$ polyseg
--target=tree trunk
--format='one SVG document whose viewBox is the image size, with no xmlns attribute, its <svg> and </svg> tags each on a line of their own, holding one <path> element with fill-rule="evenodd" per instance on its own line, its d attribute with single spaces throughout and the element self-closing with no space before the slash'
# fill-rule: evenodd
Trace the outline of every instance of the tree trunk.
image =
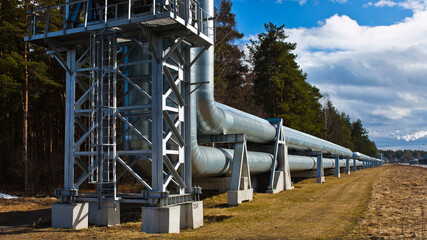
<svg viewBox="0 0 427 240">
<path fill-rule="evenodd" d="M 30 191 L 29 179 L 29 175 L 28 152 L 28 77 L 29 77 L 27 61 L 28 47 L 28 43 L 24 41 L 24 64 L 25 78 L 23 88 L 23 119 L 22 142 L 22 157 L 24 165 L 24 182 L 25 190 L 26 192 Z M 29 8 L 29 1 L 27 0 L 25 5 L 25 9 L 28 10 Z M 26 16 L 26 23 L 28 19 L 28 16 Z"/>
</svg>

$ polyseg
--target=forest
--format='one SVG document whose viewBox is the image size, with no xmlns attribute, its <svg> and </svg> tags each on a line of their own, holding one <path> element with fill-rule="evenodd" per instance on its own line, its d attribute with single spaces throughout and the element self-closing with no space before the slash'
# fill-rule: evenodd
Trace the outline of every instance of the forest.
<svg viewBox="0 0 427 240">
<path fill-rule="evenodd" d="M 416 150 L 408 150 L 404 149 L 406 150 L 399 150 L 395 151 L 391 150 L 379 150 L 379 153 L 383 154 L 383 159 L 387 160 L 390 162 L 404 162 L 408 164 L 409 160 L 416 159 L 423 159 L 425 155 L 426 156 L 427 156 L 427 152 L 426 151 Z"/>
<path fill-rule="evenodd" d="M 23 40 L 28 28 L 26 10 L 40 6 L 52 5 L 58 3 L 50 0 L 31 1 L 27 0 L 1 0 L 0 5 L 0 166 L 0 190 L 52 193 L 53 189 L 63 186 L 65 102 L 65 72 L 55 60 L 47 56 L 45 48 L 29 44 Z M 365 154 L 376 156 L 378 151 L 373 141 L 369 140 L 368 131 L 364 128 L 361 119 L 351 120 L 347 114 L 335 108 L 329 96 L 307 82 L 307 76 L 296 62 L 297 56 L 293 53 L 298 44 L 287 42 L 286 26 L 265 23 L 265 32 L 258 35 L 258 39 L 243 47 L 240 40 L 245 36 L 237 30 L 232 0 L 215 0 L 216 12 L 215 72 L 215 97 L 217 101 L 264 118 L 283 118 L 285 125 Z M 249 49 L 249 54 L 245 54 L 244 48 Z"/>
</svg>

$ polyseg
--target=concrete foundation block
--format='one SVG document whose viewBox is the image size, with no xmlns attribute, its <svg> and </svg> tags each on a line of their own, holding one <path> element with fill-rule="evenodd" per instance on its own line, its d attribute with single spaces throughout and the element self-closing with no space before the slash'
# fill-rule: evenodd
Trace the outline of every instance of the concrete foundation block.
<svg viewBox="0 0 427 240">
<path fill-rule="evenodd" d="M 316 183 L 325 183 L 325 177 L 323 176 L 319 177 L 316 177 Z"/>
<path fill-rule="evenodd" d="M 340 169 L 339 168 L 335 170 L 334 176 L 338 178 L 340 178 Z"/>
<path fill-rule="evenodd" d="M 284 179 L 284 171 L 275 171 L 275 173 L 273 185 L 273 189 L 269 189 L 265 192 L 269 193 L 274 194 L 282 191 L 285 190 Z"/>
<path fill-rule="evenodd" d="M 183 204 L 181 205 L 180 226 L 181 229 L 195 229 L 200 227 L 203 226 L 203 202 L 201 201 L 195 201 L 195 202 Z"/>
<path fill-rule="evenodd" d="M 56 204 L 52 204 L 52 228 L 77 229 L 83 229 L 88 228 L 88 214 L 89 208 L 88 203 L 84 203 L 66 204 L 54 203 Z"/>
<path fill-rule="evenodd" d="M 171 206 L 167 207 L 142 207 L 142 231 L 148 233 L 180 233 L 181 206 Z"/>
<path fill-rule="evenodd" d="M 89 222 L 90 224 L 94 224 L 98 226 L 110 226 L 119 225 L 120 223 L 120 205 L 119 203 L 115 203 L 115 205 L 113 201 L 101 201 L 99 206 L 98 202 L 90 202 L 89 205 Z"/>
<path fill-rule="evenodd" d="M 248 177 L 242 177 L 241 180 L 240 185 L 240 189 L 248 189 L 249 187 L 249 182 Z"/>
<path fill-rule="evenodd" d="M 231 190 L 227 191 L 227 193 L 228 205 L 235 206 L 242 203 L 244 201 L 251 201 L 253 198 L 253 190 L 251 187 L 250 189 L 240 190 Z"/>
</svg>

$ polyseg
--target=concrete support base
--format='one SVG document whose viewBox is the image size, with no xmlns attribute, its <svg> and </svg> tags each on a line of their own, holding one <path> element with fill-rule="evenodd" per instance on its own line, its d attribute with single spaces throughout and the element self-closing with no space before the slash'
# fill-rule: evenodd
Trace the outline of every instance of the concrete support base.
<svg viewBox="0 0 427 240">
<path fill-rule="evenodd" d="M 334 176 L 338 178 L 340 178 L 340 172 L 341 174 L 340 168 L 339 168 L 335 169 L 335 171 Z"/>
<path fill-rule="evenodd" d="M 253 189 L 251 188 L 252 189 L 238 190 L 231 190 L 227 191 L 227 195 L 228 205 L 235 206 L 240 204 L 244 201 L 249 201 L 253 200 Z"/>
<path fill-rule="evenodd" d="M 248 177 L 242 177 L 241 180 L 239 190 L 228 190 L 227 193 L 228 205 L 235 206 L 243 202 L 244 201 L 251 201 L 253 198 L 253 188 L 249 188 L 249 181 Z"/>
<path fill-rule="evenodd" d="M 195 229 L 200 227 L 203 226 L 203 202 L 201 201 L 197 201 L 195 202 L 183 204 L 181 205 L 180 224 L 180 228 L 183 229 Z"/>
<path fill-rule="evenodd" d="M 275 171 L 273 187 L 273 189 L 269 189 L 265 192 L 269 193 L 274 194 L 282 191 L 285 190 L 284 179 L 285 175 L 284 171 Z"/>
<path fill-rule="evenodd" d="M 81 229 L 88 228 L 88 219 L 89 203 L 62 204 L 56 203 L 52 205 L 52 227 L 54 228 L 77 229 Z"/>
<path fill-rule="evenodd" d="M 113 201 L 101 201 L 99 207 L 98 202 L 93 202 L 89 203 L 89 223 L 92 224 L 99 226 L 110 226 L 119 225 L 120 223 L 120 205 L 119 203 L 115 203 L 115 205 Z"/>
<path fill-rule="evenodd" d="M 316 177 L 316 183 L 325 183 L 325 177 L 323 176 L 319 177 Z"/>
<path fill-rule="evenodd" d="M 167 207 L 142 207 L 142 231 L 148 233 L 180 233 L 181 206 L 171 206 Z"/>
</svg>

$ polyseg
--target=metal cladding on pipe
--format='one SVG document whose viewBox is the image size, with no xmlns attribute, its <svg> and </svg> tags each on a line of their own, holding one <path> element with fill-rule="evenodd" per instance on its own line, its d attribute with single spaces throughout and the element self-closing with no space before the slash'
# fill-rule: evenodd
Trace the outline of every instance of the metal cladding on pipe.
<svg viewBox="0 0 427 240">
<path fill-rule="evenodd" d="M 208 81 L 208 83 L 201 86 L 196 93 L 196 97 L 191 96 L 192 109 L 197 109 L 197 120 L 196 115 L 192 110 L 191 125 L 192 171 L 194 176 L 209 176 L 220 175 L 229 173 L 232 159 L 234 151 L 229 149 L 218 149 L 198 146 L 197 137 L 197 133 L 208 134 L 232 134 L 245 133 L 248 141 L 260 143 L 271 143 L 275 140 L 276 129 L 266 120 L 219 103 L 215 102 L 214 97 L 214 48 L 210 47 L 198 60 L 192 67 L 191 76 L 192 83 L 202 83 Z M 332 143 L 289 128 L 284 128 L 285 132 L 285 137 L 289 148 L 301 150 L 321 151 L 325 153 L 338 154 L 342 156 L 352 156 L 352 151 Z M 271 169 L 272 161 L 272 157 L 270 153 L 254 152 L 248 152 L 248 159 L 251 173 L 258 173 L 265 172 Z M 200 0 L 201 7 L 205 9 L 209 15 L 214 15 L 214 6 L 212 0 Z M 192 48 L 191 53 L 193 60 L 199 53 L 202 48 Z M 307 159 L 303 157 L 298 159 Z"/>
<path fill-rule="evenodd" d="M 354 152 L 353 155 L 354 158 L 359 159 L 365 161 L 381 162 L 381 160 L 379 159 L 374 158 L 364 154 L 358 152 Z"/>
<path fill-rule="evenodd" d="M 306 156 L 294 155 L 288 155 L 290 170 L 293 172 L 299 171 L 316 170 L 317 161 L 317 157 Z M 325 169 L 335 168 L 335 159 L 331 158 L 323 158 L 322 161 L 323 161 L 323 165 Z M 346 165 L 346 160 L 344 159 L 340 159 L 339 163 L 340 167 L 345 167 Z M 358 166 L 362 166 L 362 162 L 358 161 L 356 161 L 356 165 Z M 353 162 L 351 160 L 349 166 L 353 166 Z"/>
<path fill-rule="evenodd" d="M 219 134 L 246 133 L 249 141 L 264 143 L 273 141 L 275 137 L 275 128 L 268 121 L 218 103 L 214 101 L 214 84 L 213 80 L 214 72 L 214 50 L 212 46 L 202 55 L 192 67 L 191 78 L 191 83 L 199 83 L 209 81 L 209 83 L 201 86 L 195 93 L 191 95 L 191 109 L 197 109 L 197 112 L 191 110 L 191 144 L 192 172 L 193 176 L 217 176 L 230 173 L 232 160 L 234 151 L 229 149 L 219 149 L 208 147 L 198 146 L 197 137 L 198 130 L 204 134 Z M 272 155 L 267 153 L 253 152 L 248 152 L 248 159 L 251 173 L 256 173 L 265 172 L 271 169 L 272 161 Z M 212 0 L 200 0 L 201 7 L 210 15 L 214 17 L 214 5 Z M 191 50 L 192 60 L 198 55 L 202 48 L 193 48 Z"/>
<path fill-rule="evenodd" d="M 283 127 L 285 138 L 287 144 L 290 149 L 302 150 L 321 151 L 322 153 L 337 154 L 344 157 L 353 157 L 353 152 L 349 149 L 319 138 L 310 135 L 293 129 L 287 127 Z"/>
<path fill-rule="evenodd" d="M 213 78 L 214 74 L 214 50 L 211 46 L 199 59 L 192 68 L 192 77 L 197 82 L 209 81 L 209 83 L 202 85 L 197 91 L 197 122 L 200 133 L 205 134 L 227 134 L 246 133 L 247 140 L 251 142 L 264 143 L 268 143 L 274 140 L 276 132 L 275 128 L 266 120 L 216 102 L 214 99 L 214 82 Z M 193 57 L 197 55 L 200 49 L 191 50 Z"/>
</svg>

